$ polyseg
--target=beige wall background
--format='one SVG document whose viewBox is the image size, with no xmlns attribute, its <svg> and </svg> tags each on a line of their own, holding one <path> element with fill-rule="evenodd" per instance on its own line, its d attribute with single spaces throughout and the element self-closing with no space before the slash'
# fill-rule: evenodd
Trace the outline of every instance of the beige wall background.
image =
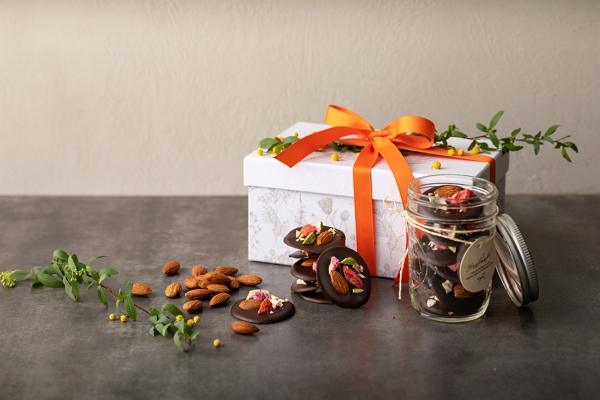
<svg viewBox="0 0 600 400">
<path fill-rule="evenodd" d="M 600 2 L 596 0 L 412 1 L 290 1 L 286 0 L 158 1 L 1 0 L 0 11 L 0 195 L 243 195 L 243 157 L 257 148 L 259 139 L 276 134 L 297 121 L 322 122 L 328 103 L 338 104 L 358 112 L 378 128 L 405 114 L 422 115 L 434 121 L 439 129 L 454 123 L 466 133 L 475 134 L 475 122 L 487 123 L 496 111 L 506 111 L 498 127 L 502 136 L 519 127 L 530 134 L 560 123 L 556 138 L 569 134 L 580 150 L 569 165 L 553 147 L 545 146 L 536 158 L 530 148 L 511 155 L 507 193 L 600 193 L 600 176 L 598 172 L 600 112 Z"/>
</svg>

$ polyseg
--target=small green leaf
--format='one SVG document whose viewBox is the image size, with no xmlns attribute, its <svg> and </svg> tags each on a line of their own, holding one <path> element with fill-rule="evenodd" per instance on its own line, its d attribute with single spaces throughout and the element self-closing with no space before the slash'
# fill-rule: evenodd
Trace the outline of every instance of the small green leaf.
<svg viewBox="0 0 600 400">
<path fill-rule="evenodd" d="M 464 138 L 468 138 L 468 135 L 467 135 L 463 133 L 458 131 L 454 131 L 452 134 L 453 137 Z"/>
<path fill-rule="evenodd" d="M 124 294 L 126 295 L 130 295 L 132 291 L 133 282 L 128 282 L 125 287 L 124 290 Z"/>
<path fill-rule="evenodd" d="M 151 326 L 149 332 L 151 336 L 155 336 L 156 330 L 154 326 Z"/>
<path fill-rule="evenodd" d="M 94 257 L 87 260 L 85 264 L 87 266 L 89 266 L 91 262 L 95 260 L 96 259 L 103 258 L 107 258 L 107 256 L 96 256 L 98 257 Z"/>
<path fill-rule="evenodd" d="M 522 128 L 518 128 L 518 129 L 513 130 L 511 134 L 511 138 L 512 136 L 513 138 L 517 136 L 520 133 L 521 129 Z"/>
<path fill-rule="evenodd" d="M 479 142 L 479 145 L 482 150 L 486 150 L 487 151 L 491 150 L 490 146 L 485 142 L 481 142 L 480 144 Z"/>
<path fill-rule="evenodd" d="M 11 278 L 16 281 L 19 282 L 24 280 L 32 276 L 32 274 L 26 271 L 18 270 L 11 273 Z"/>
<path fill-rule="evenodd" d="M 53 263 L 52 268 L 53 272 L 55 272 L 61 279 L 65 276 L 64 275 L 57 264 L 55 263 Z"/>
<path fill-rule="evenodd" d="M 342 264 L 351 265 L 356 265 L 357 263 L 355 259 L 351 257 L 347 257 L 341 261 Z"/>
<path fill-rule="evenodd" d="M 560 125 L 553 125 L 548 129 L 544 135 L 545 137 L 550 136 L 558 129 Z"/>
<path fill-rule="evenodd" d="M 190 338 L 191 340 L 195 340 L 200 333 L 200 331 L 197 331 L 193 332 L 193 333 Z"/>
<path fill-rule="evenodd" d="M 96 270 L 89 266 L 88 267 L 87 265 L 86 270 L 88 273 L 92 278 L 93 279 L 97 281 L 99 277 L 98 273 Z"/>
<path fill-rule="evenodd" d="M 177 328 L 179 332 L 184 333 L 185 328 L 187 325 L 185 320 L 183 319 L 179 321 L 176 321 L 174 324 L 174 326 Z"/>
<path fill-rule="evenodd" d="M 499 147 L 499 140 L 495 133 L 496 132 L 491 131 L 487 134 L 489 134 L 489 137 L 493 144 L 496 148 Z"/>
<path fill-rule="evenodd" d="M 552 144 L 554 144 L 554 141 L 550 136 L 546 136 L 541 139 L 546 141 Z"/>
<path fill-rule="evenodd" d="M 116 302 L 116 308 L 120 313 L 125 314 L 121 311 L 120 306 L 120 305 L 122 301 L 119 299 L 117 299 Z"/>
<path fill-rule="evenodd" d="M 171 335 L 169 331 L 169 328 L 170 324 L 168 325 L 162 325 L 160 329 L 159 330 L 162 336 L 169 338 L 171 337 Z M 158 327 L 159 325 L 160 324 L 155 325 Z"/>
<path fill-rule="evenodd" d="M 472 141 L 469 146 L 467 150 L 470 151 L 475 147 L 476 144 L 477 146 L 477 142 L 476 140 L 472 140 Z"/>
<path fill-rule="evenodd" d="M 561 152 L 562 152 L 562 156 L 569 162 L 572 162 L 570 158 L 567 153 L 566 148 L 567 147 L 562 147 Z"/>
<path fill-rule="evenodd" d="M 154 308 L 150 308 L 150 312 L 153 316 L 157 316 L 159 313 L 159 311 L 158 310 Z"/>
<path fill-rule="evenodd" d="M 338 143 L 337 142 L 333 142 L 328 144 L 329 147 L 336 151 L 341 151 L 342 146 Z"/>
<path fill-rule="evenodd" d="M 282 143 L 285 145 L 286 145 L 286 147 L 295 142 L 299 140 L 299 138 L 294 136 L 289 136 L 284 139 Z"/>
<path fill-rule="evenodd" d="M 42 272 L 44 268 L 39 266 L 36 266 L 32 268 L 31 273 L 34 275 L 38 275 L 36 274 L 42 273 Z"/>
<path fill-rule="evenodd" d="M 33 281 L 31 285 L 33 287 L 35 285 L 40 283 L 40 282 L 37 277 L 38 276 L 36 276 Z"/>
<path fill-rule="evenodd" d="M 176 317 L 176 316 L 180 315 L 184 316 L 184 313 L 178 308 L 173 304 L 169 303 L 165 303 L 162 307 L 162 309 L 170 313 Z"/>
<path fill-rule="evenodd" d="M 63 277 L 63 281 L 65 292 L 69 298 L 71 298 L 75 303 L 77 300 L 74 294 L 73 293 L 73 287 L 72 287 L 70 282 L 68 281 L 66 277 Z"/>
<path fill-rule="evenodd" d="M 46 286 L 54 288 L 60 288 L 64 287 L 64 282 L 60 281 L 52 276 L 47 274 L 38 274 L 36 276 L 40 283 L 41 283 Z"/>
<path fill-rule="evenodd" d="M 180 339 L 180 335 L 179 332 L 176 332 L 173 338 L 174 340 L 175 345 L 177 346 L 179 350 L 183 353 L 184 351 L 182 347 Z"/>
<path fill-rule="evenodd" d="M 577 146 L 574 143 L 566 141 L 564 143 L 563 141 L 563 146 L 566 147 L 573 149 L 577 154 L 578 152 Z"/>
<path fill-rule="evenodd" d="M 538 155 L 540 148 L 540 142 L 536 140 L 536 141 L 533 142 L 534 149 L 535 155 Z"/>
<path fill-rule="evenodd" d="M 120 289 L 117 296 L 118 301 L 119 300 L 124 301 L 125 296 Z"/>
<path fill-rule="evenodd" d="M 518 151 L 524 148 L 522 147 L 524 146 L 518 146 L 511 144 L 507 143 L 505 144 L 504 144 L 503 148 L 505 148 L 510 151 Z"/>
<path fill-rule="evenodd" d="M 134 320 L 136 320 L 136 318 L 137 314 L 135 305 L 131 295 L 126 295 L 124 301 L 126 309 L 127 315 Z"/>
<path fill-rule="evenodd" d="M 259 147 L 264 149 L 268 149 L 275 145 L 279 144 L 281 142 L 277 139 L 271 138 L 266 138 L 262 140 L 261 140 L 259 144 Z"/>
<path fill-rule="evenodd" d="M 272 152 L 277 155 L 281 153 L 282 150 L 283 152 L 284 146 L 281 142 L 280 144 L 278 144 L 272 148 Z"/>
<path fill-rule="evenodd" d="M 477 129 L 483 132 L 487 132 L 488 130 L 489 129 L 482 124 L 481 123 L 477 123 L 476 126 Z"/>
<path fill-rule="evenodd" d="M 541 131 L 539 132 L 535 135 L 534 140 L 536 140 L 536 141 L 540 139 L 541 137 Z"/>
<path fill-rule="evenodd" d="M 99 271 L 99 275 L 107 275 L 107 277 L 109 277 L 117 274 L 119 273 L 115 270 L 111 268 L 103 268 Z"/>
<path fill-rule="evenodd" d="M 66 261 L 68 260 L 69 256 L 67 253 L 59 249 L 58 249 L 54 251 L 53 256 L 55 258 L 57 258 Z"/>
<path fill-rule="evenodd" d="M 504 113 L 504 111 L 499 111 L 499 112 L 495 114 L 493 118 L 491 119 L 489 128 L 491 129 L 495 127 Z"/>
<path fill-rule="evenodd" d="M 99 284 L 97 287 L 97 295 L 100 302 L 106 307 L 108 307 L 108 304 L 105 293 L 104 293 L 103 289 Z"/>
</svg>

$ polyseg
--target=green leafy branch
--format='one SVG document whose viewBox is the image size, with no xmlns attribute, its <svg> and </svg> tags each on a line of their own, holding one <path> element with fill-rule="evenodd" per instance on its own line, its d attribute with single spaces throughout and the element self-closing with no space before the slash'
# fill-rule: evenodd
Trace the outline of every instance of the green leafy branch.
<svg viewBox="0 0 600 400">
<path fill-rule="evenodd" d="M 115 294 L 114 290 L 102 283 L 108 278 L 119 273 L 111 268 L 103 268 L 98 271 L 89 265 L 96 259 L 107 257 L 103 256 L 91 258 L 84 263 L 80 262 L 76 254 L 69 254 L 61 250 L 54 250 L 53 259 L 50 265 L 45 267 L 35 266 L 30 271 L 20 270 L 0 272 L 0 280 L 3 285 L 10 288 L 15 287 L 17 282 L 24 281 L 30 277 L 34 277 L 31 287 L 40 284 L 53 288 L 64 288 L 66 294 L 72 301 L 78 302 L 80 294 L 80 285 L 87 285 L 87 291 L 96 286 L 97 298 L 106 308 L 108 305 L 105 290 L 109 291 L 115 302 L 115 307 L 125 318 L 120 320 L 125 322 L 128 317 L 135 321 L 137 317 L 136 308 L 148 314 L 153 325 L 150 332 L 153 337 L 156 331 L 164 336 L 173 335 L 175 344 L 182 352 L 181 339 L 190 346 L 199 333 L 199 331 L 194 332 L 192 327 L 199 319 L 184 321 L 184 313 L 171 303 L 163 304 L 162 310 L 168 311 L 177 318 L 174 323 L 162 313 L 153 308 L 149 312 L 135 303 L 132 296 L 133 282 L 128 282 L 124 289 Z M 121 304 L 125 305 L 125 311 L 121 311 Z M 111 321 L 115 315 L 111 314 Z"/>
<path fill-rule="evenodd" d="M 481 123 L 477 123 L 476 128 L 483 134 L 471 137 L 462 132 L 454 125 L 449 125 L 447 130 L 439 134 L 436 131 L 435 144 L 438 147 L 450 149 L 454 147 L 447 144 L 447 140 L 451 137 L 465 138 L 471 140 L 468 150 L 476 153 L 480 150 L 485 152 L 494 151 L 500 151 L 504 154 L 521 150 L 526 147 L 518 143 L 528 144 L 533 146 L 535 155 L 539 153 L 541 146 L 545 144 L 552 144 L 557 149 L 561 149 L 562 156 L 569 162 L 571 162 L 570 156 L 567 152 L 567 147 L 578 153 L 578 148 L 574 143 L 566 140 L 571 136 L 569 135 L 556 139 L 551 136 L 559 129 L 559 125 L 554 125 L 547 129 L 543 136 L 541 131 L 534 135 L 521 132 L 521 128 L 514 129 L 508 137 L 499 138 L 496 127 L 505 111 L 500 111 L 492 117 L 488 127 Z M 489 139 L 494 146 L 490 146 L 488 142 L 479 139 Z"/>
</svg>

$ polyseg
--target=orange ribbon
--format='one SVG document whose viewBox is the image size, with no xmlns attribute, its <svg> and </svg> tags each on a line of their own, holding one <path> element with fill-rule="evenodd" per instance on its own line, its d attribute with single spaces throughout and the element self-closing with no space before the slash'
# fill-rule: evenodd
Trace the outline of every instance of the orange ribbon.
<svg viewBox="0 0 600 400">
<path fill-rule="evenodd" d="M 432 147 L 435 140 L 435 126 L 430 120 L 416 116 L 402 116 L 380 130 L 376 130 L 360 116 L 352 111 L 335 105 L 329 105 L 324 122 L 332 127 L 305 137 L 299 140 L 275 157 L 275 158 L 291 168 L 313 152 L 339 139 L 345 144 L 363 147 L 353 166 L 353 176 L 356 226 L 357 251 L 364 259 L 372 276 L 376 275 L 375 232 L 373 213 L 371 169 L 380 155 L 387 161 L 396 182 L 404 208 L 407 203 L 406 194 L 409 182 L 414 179 L 411 170 L 399 149 L 448 157 L 447 149 Z M 495 160 L 491 157 L 466 153 L 461 158 L 476 161 L 483 161 L 490 164 L 490 175 L 493 183 L 495 175 Z"/>
</svg>

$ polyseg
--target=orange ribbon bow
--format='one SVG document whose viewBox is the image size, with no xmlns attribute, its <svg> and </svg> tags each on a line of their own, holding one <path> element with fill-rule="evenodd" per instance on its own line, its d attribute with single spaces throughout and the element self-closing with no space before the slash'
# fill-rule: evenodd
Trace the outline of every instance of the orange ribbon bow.
<svg viewBox="0 0 600 400">
<path fill-rule="evenodd" d="M 387 161 L 396 182 L 404 208 L 407 203 L 406 194 L 409 182 L 414 179 L 410 168 L 399 149 L 448 157 L 447 149 L 432 147 L 435 140 L 435 127 L 432 121 L 418 116 L 402 116 L 380 130 L 376 130 L 360 116 L 352 111 L 335 105 L 329 105 L 324 122 L 332 127 L 305 137 L 299 140 L 275 157 L 275 158 L 291 168 L 313 152 L 339 139 L 345 144 L 364 147 L 353 165 L 353 175 L 356 227 L 357 249 L 366 262 L 372 276 L 376 274 L 375 233 L 373 213 L 371 169 L 380 155 Z M 484 161 L 490 164 L 490 175 L 493 181 L 495 174 L 494 159 L 490 157 L 465 153 L 464 158 L 476 161 Z M 351 135 L 356 136 L 344 138 Z"/>
</svg>

